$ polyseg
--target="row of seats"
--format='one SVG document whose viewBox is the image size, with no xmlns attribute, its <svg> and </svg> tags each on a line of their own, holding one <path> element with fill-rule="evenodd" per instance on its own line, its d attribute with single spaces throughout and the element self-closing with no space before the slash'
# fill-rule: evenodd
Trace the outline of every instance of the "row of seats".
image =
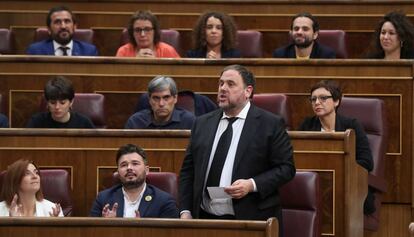
<svg viewBox="0 0 414 237">
<path fill-rule="evenodd" d="M 297 237 L 320 237 L 320 231 L 321 201 L 322 195 L 320 189 L 318 174 L 313 172 L 297 172 L 293 180 L 286 184 L 280 189 L 281 201 L 283 213 L 283 226 L 286 236 Z M 73 203 L 71 199 L 70 192 L 69 176 L 67 170 L 55 169 L 40 169 L 42 189 L 45 198 L 53 202 L 61 204 L 64 216 L 72 216 Z M 147 176 L 146 182 L 159 188 L 169 193 L 177 200 L 178 196 L 177 192 L 178 188 L 177 174 L 168 172 L 150 172 Z M 106 177 L 106 182 L 110 182 L 109 186 L 120 182 L 117 173 L 114 173 L 112 177 Z M 0 173 L 0 188 L 1 190 L 2 181 L 6 171 Z M 301 229 L 296 227 L 301 225 Z"/>
<path fill-rule="evenodd" d="M 237 39 L 238 43 L 237 47 L 240 51 L 243 58 L 259 58 L 263 57 L 262 43 L 263 45 L 262 35 L 259 31 L 249 30 L 239 30 L 237 33 Z M 347 58 L 348 56 L 346 48 L 346 35 L 344 31 L 340 30 L 319 30 L 319 42 L 335 50 L 337 54 L 337 58 Z M 14 41 L 13 32 L 7 29 L 0 29 L 0 54 L 10 54 L 14 51 L 13 44 Z M 182 52 L 182 48 L 180 42 L 180 35 L 178 31 L 169 29 L 163 29 L 161 32 L 161 41 L 165 42 L 173 46 L 178 52 Z M 74 34 L 75 39 L 91 43 L 94 43 L 94 33 L 92 29 L 77 29 Z M 34 41 L 39 41 L 49 38 L 48 28 L 38 28 L 35 32 Z M 129 42 L 128 31 L 124 29 L 120 38 L 120 46 Z"/>
<path fill-rule="evenodd" d="M 370 186 L 375 189 L 375 206 L 377 211 L 373 214 L 365 217 L 365 229 L 375 230 L 378 228 L 382 194 L 386 191 L 386 182 L 384 178 L 385 166 L 384 161 L 386 152 L 388 132 L 387 120 L 384 103 L 382 100 L 375 98 L 360 98 L 344 97 L 339 108 L 338 113 L 357 119 L 365 129 L 372 153 L 374 164 L 374 169 L 369 175 L 368 181 Z M 75 100 L 73 104 L 73 110 L 89 116 L 96 126 L 103 128 L 105 127 L 104 106 L 104 96 L 100 94 L 93 94 L 81 93 L 75 95 Z M 292 121 L 289 109 L 289 99 L 288 95 L 271 93 L 267 94 L 255 94 L 252 100 L 252 103 L 264 109 L 280 116 L 285 120 L 288 129 L 292 127 L 290 122 Z M 184 92 L 178 99 L 177 106 L 188 110 L 194 113 L 194 97 L 188 96 Z M 46 103 L 43 99 L 41 110 L 46 110 Z"/>
</svg>

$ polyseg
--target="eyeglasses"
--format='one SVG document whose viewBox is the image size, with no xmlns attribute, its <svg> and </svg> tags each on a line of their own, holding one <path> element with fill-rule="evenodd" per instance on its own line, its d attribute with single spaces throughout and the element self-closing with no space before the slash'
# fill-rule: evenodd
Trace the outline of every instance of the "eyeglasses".
<svg viewBox="0 0 414 237">
<path fill-rule="evenodd" d="M 143 31 L 145 34 L 148 33 L 154 29 L 151 27 L 146 27 L 144 28 L 134 28 L 133 30 L 135 33 L 142 34 Z"/>
<path fill-rule="evenodd" d="M 317 99 L 318 100 L 322 103 L 326 102 L 329 98 L 332 98 L 332 96 L 311 96 L 309 99 L 311 103 L 316 103 Z"/>
</svg>

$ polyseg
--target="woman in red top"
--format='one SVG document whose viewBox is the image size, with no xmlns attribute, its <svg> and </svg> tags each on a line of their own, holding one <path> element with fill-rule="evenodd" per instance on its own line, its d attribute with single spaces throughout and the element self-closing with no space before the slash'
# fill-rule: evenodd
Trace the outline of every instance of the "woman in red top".
<svg viewBox="0 0 414 237">
<path fill-rule="evenodd" d="M 131 18 L 128 25 L 128 31 L 129 39 L 130 43 L 125 44 L 118 49 L 116 56 L 119 57 L 141 57 L 174 58 L 180 58 L 179 54 L 176 51 L 171 45 L 161 42 L 160 43 L 160 38 L 161 32 L 159 23 L 155 15 L 154 15 L 149 11 L 137 11 Z"/>
</svg>

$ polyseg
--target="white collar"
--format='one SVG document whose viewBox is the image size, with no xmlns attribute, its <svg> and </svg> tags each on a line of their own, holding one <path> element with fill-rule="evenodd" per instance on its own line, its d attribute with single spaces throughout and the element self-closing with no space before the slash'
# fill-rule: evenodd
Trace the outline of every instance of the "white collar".
<svg viewBox="0 0 414 237">
<path fill-rule="evenodd" d="M 240 119 L 246 119 L 247 115 L 251 105 L 249 100 L 244 107 L 239 113 L 239 114 L 234 117 L 236 117 Z M 229 118 L 231 116 L 228 116 L 224 111 L 221 119 Z"/>
<path fill-rule="evenodd" d="M 68 54 L 68 55 L 72 55 L 72 53 L 69 53 L 70 52 L 72 52 L 73 46 L 73 40 L 72 40 L 66 45 L 62 45 L 58 43 L 54 40 L 53 40 L 54 52 L 57 52 L 55 51 L 60 50 L 60 47 L 67 47 L 68 49 Z"/>
</svg>

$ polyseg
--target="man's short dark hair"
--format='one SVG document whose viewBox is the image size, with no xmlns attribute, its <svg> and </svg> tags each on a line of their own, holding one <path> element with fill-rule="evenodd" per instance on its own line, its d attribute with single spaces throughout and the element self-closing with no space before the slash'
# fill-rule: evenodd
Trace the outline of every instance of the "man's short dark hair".
<svg viewBox="0 0 414 237">
<path fill-rule="evenodd" d="M 47 14 L 46 25 L 49 27 L 51 27 L 51 15 L 56 12 L 66 11 L 70 13 L 73 23 L 75 24 L 77 23 L 75 15 L 72 12 L 68 7 L 64 6 L 57 6 L 50 9 L 48 15 Z"/>
<path fill-rule="evenodd" d="M 293 30 L 293 24 L 295 20 L 296 19 L 300 17 L 304 17 L 308 18 L 313 22 L 312 27 L 314 32 L 318 32 L 320 27 L 318 22 L 316 18 L 311 14 L 307 12 L 301 12 L 303 13 L 299 13 L 294 16 L 291 22 L 291 30 Z"/>
<path fill-rule="evenodd" d="M 146 154 L 142 148 L 136 145 L 132 144 L 127 144 L 122 146 L 118 149 L 116 157 L 116 161 L 117 165 L 119 160 L 122 156 L 127 154 L 136 153 L 142 157 L 144 161 L 144 164 L 147 165 L 148 163 L 147 157 Z"/>
<path fill-rule="evenodd" d="M 235 64 L 234 65 L 230 65 L 224 68 L 220 76 L 226 71 L 230 70 L 234 70 L 237 71 L 242 78 L 244 83 L 245 87 L 250 86 L 254 87 L 251 95 L 250 98 L 252 98 L 254 93 L 255 87 L 256 82 L 254 74 L 245 67 L 241 65 Z"/>
<path fill-rule="evenodd" d="M 44 94 L 45 98 L 47 101 L 52 100 L 63 100 L 67 99 L 71 101 L 73 100 L 75 93 L 72 82 L 68 79 L 62 76 L 55 76 L 55 77 L 48 81 L 45 86 L 44 89 Z"/>
</svg>

